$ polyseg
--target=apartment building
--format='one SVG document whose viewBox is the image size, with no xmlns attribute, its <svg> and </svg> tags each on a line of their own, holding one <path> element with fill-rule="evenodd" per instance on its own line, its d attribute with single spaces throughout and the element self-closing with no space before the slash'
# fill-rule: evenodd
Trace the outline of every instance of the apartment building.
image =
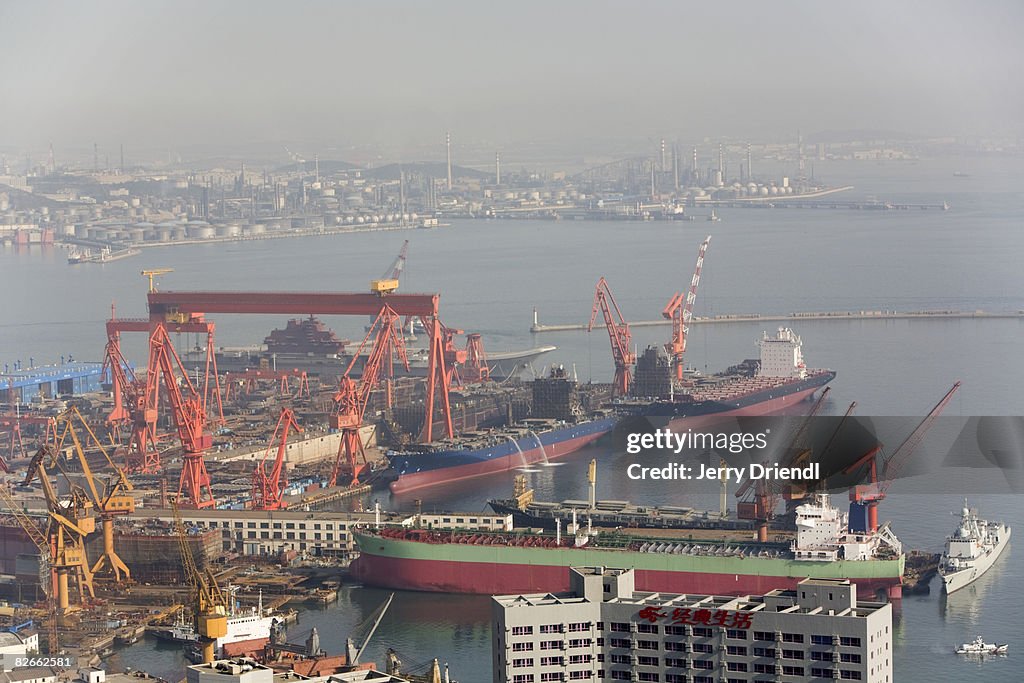
<svg viewBox="0 0 1024 683">
<path fill-rule="evenodd" d="M 569 593 L 495 596 L 492 603 L 494 617 L 493 662 L 495 683 L 541 683 L 557 681 L 645 681 L 657 683 L 790 683 L 841 680 L 892 683 L 892 606 L 887 603 L 857 601 L 856 585 L 846 580 L 804 579 L 795 590 L 774 590 L 762 596 L 716 596 L 636 592 L 632 569 L 571 568 Z"/>
</svg>

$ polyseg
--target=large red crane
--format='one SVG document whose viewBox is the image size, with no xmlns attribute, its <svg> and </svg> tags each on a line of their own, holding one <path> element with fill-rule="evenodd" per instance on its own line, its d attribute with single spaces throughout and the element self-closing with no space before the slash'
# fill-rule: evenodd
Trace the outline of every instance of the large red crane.
<svg viewBox="0 0 1024 683">
<path fill-rule="evenodd" d="M 342 437 L 337 458 L 328 485 L 335 486 L 339 476 L 346 468 L 351 477 L 351 485 L 357 485 L 367 466 L 364 448 L 359 432 L 370 395 L 378 384 L 385 366 L 391 364 L 396 354 L 408 371 L 408 360 L 401 331 L 401 317 L 386 303 L 372 325 L 341 379 L 338 392 L 334 396 L 336 410 L 331 426 L 342 431 Z M 372 339 L 372 346 L 358 382 L 350 376 L 353 366 Z M 431 416 L 428 412 L 425 419 L 430 422 Z"/>
<path fill-rule="evenodd" d="M 400 280 L 406 261 L 409 243 L 409 240 L 405 240 L 398 255 L 382 276 L 380 279 Z"/>
<path fill-rule="evenodd" d="M 946 407 L 960 386 L 958 380 L 891 455 L 885 456 L 882 444 L 877 444 L 857 460 L 843 470 L 843 474 L 850 474 L 867 465 L 868 483 L 854 486 L 850 491 L 850 527 L 852 531 L 862 531 L 875 532 L 878 528 L 878 505 L 886 496 L 886 492 L 896 478 L 935 420 Z M 876 456 L 881 453 L 881 463 Z"/>
<path fill-rule="evenodd" d="M 615 396 L 625 396 L 629 391 L 632 379 L 631 368 L 636 361 L 636 354 L 632 349 L 631 332 L 616 302 L 604 277 L 601 277 L 596 286 L 591 318 L 587 330 L 592 331 L 599 309 L 603 314 L 606 329 L 609 335 L 615 368 L 613 391 Z"/>
<path fill-rule="evenodd" d="M 287 447 L 289 428 L 302 433 L 302 429 L 295 420 L 293 411 L 286 407 L 282 411 L 264 458 L 258 462 L 253 472 L 251 508 L 257 510 L 279 510 L 288 507 L 283 497 L 283 491 L 287 483 L 287 476 L 284 466 L 284 457 Z M 267 461 L 275 440 L 278 444 L 277 451 L 271 470 L 267 472 Z"/>
<path fill-rule="evenodd" d="M 663 317 L 673 321 L 671 340 L 665 347 L 671 356 L 676 372 L 676 379 L 682 380 L 684 371 L 684 357 L 693 308 L 700 279 L 705 254 L 711 238 L 709 234 L 700 246 L 696 264 L 689 289 L 686 293 L 676 293 L 662 311 Z"/>
</svg>

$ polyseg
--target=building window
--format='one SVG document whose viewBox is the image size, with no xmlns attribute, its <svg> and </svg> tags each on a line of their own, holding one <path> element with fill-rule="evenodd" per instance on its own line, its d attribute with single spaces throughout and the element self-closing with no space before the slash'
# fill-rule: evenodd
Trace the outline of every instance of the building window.
<svg viewBox="0 0 1024 683">
<path fill-rule="evenodd" d="M 631 680 L 631 673 L 624 671 L 611 671 L 611 678 L 614 680 Z"/>
<path fill-rule="evenodd" d="M 557 633 L 561 633 L 561 624 L 546 624 L 540 626 L 539 632 L 543 634 Z"/>
<path fill-rule="evenodd" d="M 512 665 L 515 668 L 522 668 L 532 666 L 534 660 L 531 658 L 524 658 L 520 659 L 514 659 Z"/>
<path fill-rule="evenodd" d="M 623 664 L 631 664 L 631 655 L 611 654 L 610 656 L 610 660 L 612 663 Z"/>
<path fill-rule="evenodd" d="M 680 668 L 687 668 L 687 663 L 686 659 L 670 658 L 665 658 L 665 664 L 667 667 Z"/>
<path fill-rule="evenodd" d="M 840 670 L 840 678 L 847 680 L 861 680 L 862 676 L 860 671 L 854 670 Z"/>
<path fill-rule="evenodd" d="M 840 653 L 840 661 L 844 663 L 861 663 L 862 659 L 860 654 L 852 653 L 847 653 L 843 652 L 845 653 Z"/>
<path fill-rule="evenodd" d="M 773 674 L 775 670 L 775 666 L 771 664 L 753 663 L 753 669 L 754 673 L 764 673 Z"/>
<path fill-rule="evenodd" d="M 840 645 L 844 646 L 853 647 L 861 647 L 861 639 L 857 637 L 844 637 L 840 637 Z"/>
<path fill-rule="evenodd" d="M 533 633 L 533 627 L 528 625 L 526 626 L 517 626 L 513 627 L 511 631 L 513 636 L 517 636 L 530 635 Z"/>
<path fill-rule="evenodd" d="M 693 683 L 714 683 L 713 677 L 709 676 L 694 676 Z"/>
<path fill-rule="evenodd" d="M 642 656 L 638 656 L 637 660 L 639 665 L 648 666 L 659 666 L 659 661 L 658 657 Z"/>
<path fill-rule="evenodd" d="M 737 656 L 747 656 L 747 648 L 744 646 L 740 646 L 729 645 L 727 648 L 727 654 Z"/>
<path fill-rule="evenodd" d="M 782 667 L 784 675 L 793 676 L 804 676 L 804 667 L 788 666 L 784 666 Z"/>
<path fill-rule="evenodd" d="M 644 640 L 638 640 L 637 643 L 637 648 L 644 650 L 658 650 L 658 641 Z"/>
<path fill-rule="evenodd" d="M 804 652 L 799 650 L 783 649 L 782 654 L 782 659 L 804 659 Z"/>
<path fill-rule="evenodd" d="M 590 622 L 579 622 L 577 623 L 570 623 L 568 626 L 568 632 L 575 632 L 588 631 L 590 628 Z"/>
<path fill-rule="evenodd" d="M 630 623 L 613 622 L 610 630 L 614 632 L 630 632 Z"/>
<path fill-rule="evenodd" d="M 564 675 L 560 672 L 547 672 L 540 674 L 540 680 L 542 683 L 545 682 L 564 681 Z"/>
<path fill-rule="evenodd" d="M 637 624 L 637 631 L 641 633 L 658 634 L 658 627 L 656 624 L 642 623 Z"/>
<path fill-rule="evenodd" d="M 571 671 L 569 675 L 570 680 L 581 680 L 588 679 L 592 678 L 593 674 L 590 670 L 586 670 L 584 671 Z"/>
<path fill-rule="evenodd" d="M 541 641 L 539 649 L 544 650 L 558 650 L 562 649 L 562 641 L 558 640 L 551 641 Z"/>
<path fill-rule="evenodd" d="M 675 642 L 669 641 L 664 643 L 664 648 L 666 651 L 685 652 L 687 651 L 686 643 L 680 642 Z"/>
<path fill-rule="evenodd" d="M 551 656 L 547 657 L 540 657 L 540 666 L 562 666 L 564 662 L 564 658 L 559 656 Z"/>
<path fill-rule="evenodd" d="M 693 651 L 700 653 L 709 653 L 713 652 L 713 647 L 711 644 L 703 643 L 694 643 L 693 646 Z"/>
<path fill-rule="evenodd" d="M 652 682 L 656 682 L 660 681 L 660 677 L 658 673 L 643 672 L 639 672 L 638 677 L 638 681 Z"/>
<path fill-rule="evenodd" d="M 630 648 L 630 641 L 627 639 L 617 639 L 613 638 L 610 642 L 611 646 L 615 648 Z"/>
<path fill-rule="evenodd" d="M 569 648 L 576 648 L 589 647 L 593 644 L 591 639 L 574 639 L 569 641 Z"/>
<path fill-rule="evenodd" d="M 783 642 L 790 643 L 804 643 L 804 635 L 797 633 L 783 633 L 782 638 Z"/>
<path fill-rule="evenodd" d="M 714 662 L 705 660 L 693 660 L 692 665 L 693 669 L 704 670 L 712 670 L 714 667 Z"/>
<path fill-rule="evenodd" d="M 831 653 L 827 652 L 813 651 L 810 654 L 810 659 L 813 661 L 831 661 L 832 657 Z"/>
<path fill-rule="evenodd" d="M 512 683 L 534 683 L 535 678 L 533 674 L 519 674 L 513 676 Z"/>
<path fill-rule="evenodd" d="M 734 639 L 738 639 L 747 640 L 747 631 L 739 629 L 727 629 L 727 638 Z"/>
<path fill-rule="evenodd" d="M 832 678 L 832 674 L 830 669 L 821 668 L 813 667 L 811 670 L 811 676 L 817 678 Z"/>
<path fill-rule="evenodd" d="M 513 652 L 532 651 L 533 649 L 533 642 L 519 642 L 517 643 L 513 643 L 512 648 Z"/>
<path fill-rule="evenodd" d="M 569 664 L 580 664 L 589 663 L 592 659 L 590 654 L 585 654 L 583 655 L 571 655 L 569 658 Z"/>
<path fill-rule="evenodd" d="M 773 648 L 754 647 L 753 652 L 755 657 L 760 657 L 773 658 L 776 656 L 776 652 Z"/>
<path fill-rule="evenodd" d="M 747 672 L 748 668 L 746 663 L 742 662 L 727 662 L 727 670 L 733 672 Z"/>
<path fill-rule="evenodd" d="M 686 636 L 686 626 L 665 626 L 665 635 Z"/>
<path fill-rule="evenodd" d="M 832 635 L 827 635 L 815 634 L 811 636 L 811 643 L 814 645 L 832 645 Z"/>
<path fill-rule="evenodd" d="M 686 683 L 686 674 L 674 674 L 670 673 L 666 675 L 666 683 Z"/>
<path fill-rule="evenodd" d="M 774 642 L 775 638 L 773 632 L 755 631 L 754 634 L 754 641 Z"/>
<path fill-rule="evenodd" d="M 693 637 L 711 637 L 713 634 L 711 628 L 697 627 L 693 627 Z"/>
</svg>

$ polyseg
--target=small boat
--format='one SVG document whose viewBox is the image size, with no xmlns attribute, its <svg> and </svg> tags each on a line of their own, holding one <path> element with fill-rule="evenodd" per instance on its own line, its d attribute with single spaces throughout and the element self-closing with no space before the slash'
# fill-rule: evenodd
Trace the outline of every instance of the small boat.
<svg viewBox="0 0 1024 683">
<path fill-rule="evenodd" d="M 978 636 L 973 642 L 963 644 L 954 648 L 957 655 L 987 655 L 1006 654 L 1008 649 L 1008 644 L 993 644 L 985 643 L 982 637 Z"/>
</svg>

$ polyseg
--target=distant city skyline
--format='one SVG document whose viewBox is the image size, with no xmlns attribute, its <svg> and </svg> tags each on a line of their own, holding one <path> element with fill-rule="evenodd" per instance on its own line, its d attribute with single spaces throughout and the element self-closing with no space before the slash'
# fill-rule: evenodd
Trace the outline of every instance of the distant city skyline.
<svg viewBox="0 0 1024 683">
<path fill-rule="evenodd" d="M 0 5 L 0 36 L 7 62 L 0 84 L 6 105 L 0 112 L 0 148 L 6 150 L 89 149 L 95 141 L 113 159 L 122 143 L 130 150 L 264 146 L 275 141 L 293 141 L 307 153 L 326 148 L 386 149 L 393 158 L 417 159 L 436 144 L 442 159 L 444 134 L 451 130 L 455 149 L 467 143 L 495 148 L 541 142 L 590 147 L 607 141 L 692 140 L 709 136 L 766 139 L 825 130 L 882 130 L 924 135 L 1016 136 L 1024 132 L 1024 93 L 1017 82 L 1024 63 L 1024 45 L 1016 34 L 1024 22 L 1024 4 L 995 0 L 974 5 L 952 2 L 861 3 L 844 7 L 813 2 L 716 4 L 571 2 L 494 5 L 473 3 L 303 3 L 97 2 L 80 5 L 48 2 L 10 2 Z"/>
</svg>

